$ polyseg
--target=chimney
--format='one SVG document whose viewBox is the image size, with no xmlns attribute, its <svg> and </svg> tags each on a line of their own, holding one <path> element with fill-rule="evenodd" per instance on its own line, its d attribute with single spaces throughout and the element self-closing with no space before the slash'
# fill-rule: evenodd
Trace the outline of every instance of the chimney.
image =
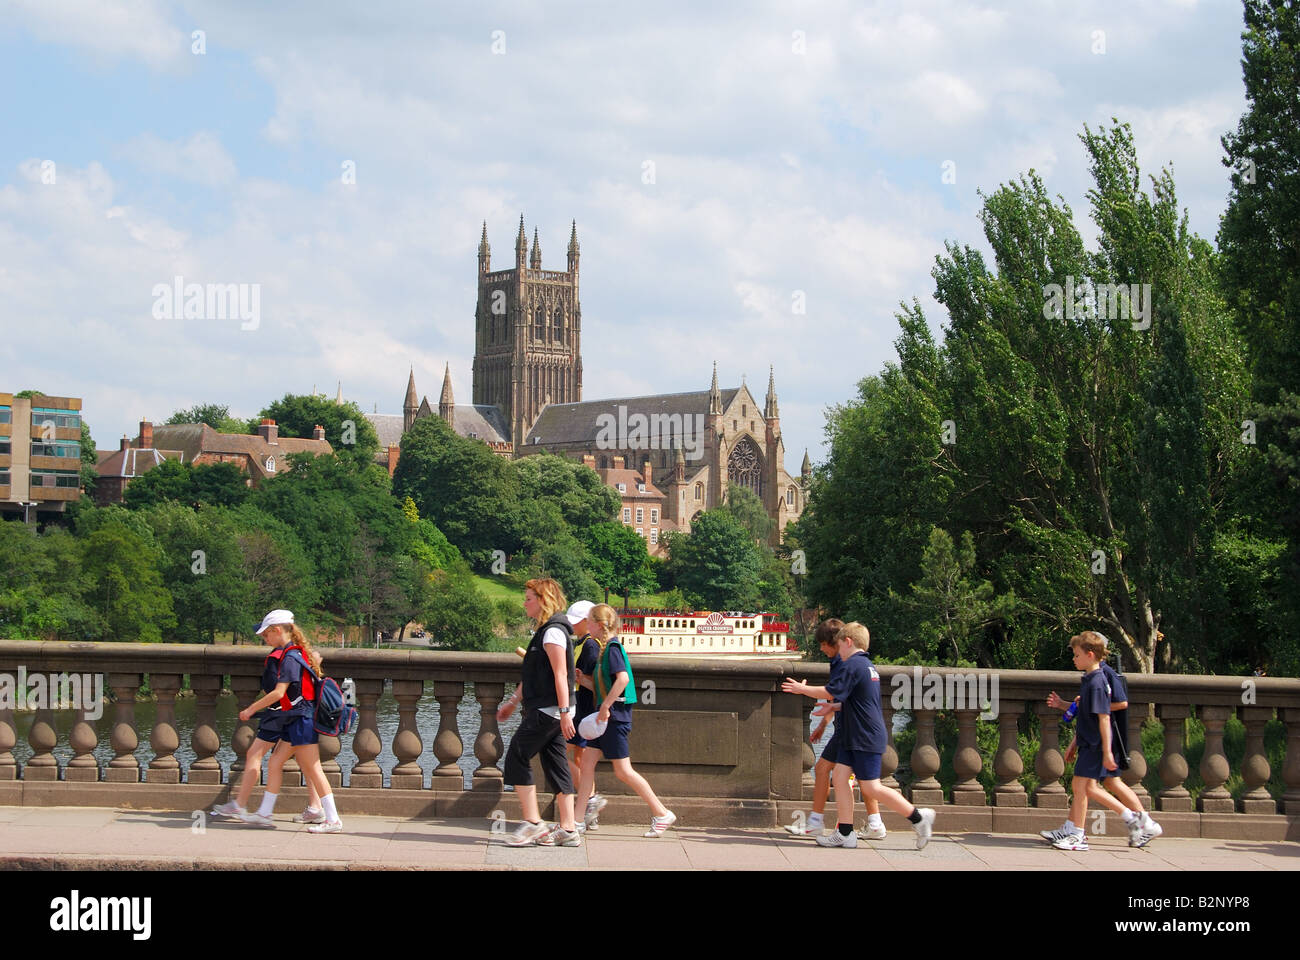
<svg viewBox="0 0 1300 960">
<path fill-rule="evenodd" d="M 267 443 L 273 445 L 278 445 L 278 428 L 275 421 L 269 418 L 263 418 L 258 427 L 258 435 Z"/>
<path fill-rule="evenodd" d="M 625 469 L 625 458 L 620 455 L 612 457 L 612 464 L 614 469 L 620 470 Z"/>
<path fill-rule="evenodd" d="M 323 441 L 325 438 L 325 433 L 324 428 L 320 425 L 315 425 L 313 429 L 313 439 L 317 441 Z"/>
<path fill-rule="evenodd" d="M 400 445 L 389 445 L 388 450 L 388 470 L 391 478 L 393 476 L 400 457 Z"/>
<path fill-rule="evenodd" d="M 643 461 L 642 469 L 643 479 L 646 486 L 648 487 L 652 485 L 652 467 L 651 462 L 648 458 Z"/>
<path fill-rule="evenodd" d="M 153 446 L 153 428 L 151 422 L 141 419 L 139 426 L 140 431 L 139 438 L 139 447 L 142 449 L 151 449 Z"/>
<path fill-rule="evenodd" d="M 583 465 L 592 469 L 596 469 L 596 459 L 594 455 L 588 454 L 584 454 L 582 457 L 582 461 Z"/>
<path fill-rule="evenodd" d="M 125 436 L 123 436 L 120 441 L 120 445 L 119 450 L 124 451 L 130 448 L 132 442 Z"/>
</svg>

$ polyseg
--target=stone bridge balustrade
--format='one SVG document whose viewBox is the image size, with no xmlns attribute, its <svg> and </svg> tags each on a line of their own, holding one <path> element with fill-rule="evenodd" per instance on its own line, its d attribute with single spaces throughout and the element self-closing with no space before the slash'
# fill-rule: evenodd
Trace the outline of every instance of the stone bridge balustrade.
<svg viewBox="0 0 1300 960">
<path fill-rule="evenodd" d="M 264 652 L 261 648 L 187 645 L 85 644 L 0 641 L 0 674 L 102 674 L 116 701 L 102 706 L 111 719 L 111 734 L 98 733 L 85 706 L 61 724 L 47 705 L 32 715 L 0 701 L 0 805 L 84 805 L 195 810 L 223 798 L 238 777 L 256 725 L 237 721 L 229 744 L 237 759 L 226 764 L 216 717 L 224 677 L 241 707 L 257 699 Z M 342 811 L 407 816 L 517 816 L 512 792 L 503 789 L 501 763 L 504 751 L 495 711 L 519 678 L 519 659 L 513 654 L 322 648 L 327 675 L 355 679 L 360 723 L 348 742 L 322 737 L 321 757 Z M 686 823 L 756 826 L 786 824 L 811 800 L 813 752 L 808 745 L 811 699 L 780 693 L 781 679 L 794 674 L 817 686 L 828 678 L 827 664 L 786 661 L 731 661 L 642 656 L 635 663 L 639 699 L 632 735 L 633 762 Z M 1137 750 L 1124 777 L 1172 835 L 1300 840 L 1300 679 L 1128 675 L 1132 738 L 1148 716 L 1165 723 L 1157 796 L 1146 796 L 1147 759 Z M 972 830 L 1021 833 L 1060 823 L 1067 803 L 1060 715 L 1044 702 L 1053 689 L 1068 698 L 1079 682 L 1075 672 L 997 671 L 996 747 L 979 726 L 982 704 L 892 700 L 933 675 L 946 684 L 972 674 L 960 669 L 880 666 L 882 702 L 891 739 L 881 768 L 885 783 L 901 782 L 917 803 L 940 806 L 937 832 Z M 612 802 L 603 817 L 641 822 L 644 805 L 602 765 L 597 782 Z M 1279 802 L 1265 788 L 1273 771 L 1265 749 L 1265 727 L 1275 716 L 1285 725 L 1284 794 Z M 1018 735 L 1035 715 L 1040 723 L 1036 790 L 1026 791 Z M 1187 718 L 1203 722 L 1206 742 L 1196 772 L 1204 786 L 1195 800 L 1185 784 L 1191 772 L 1185 752 Z M 378 702 L 388 686 L 397 704 L 388 787 L 378 760 L 384 750 Z M 189 751 L 182 751 L 176 717 L 177 697 L 186 676 L 195 699 Z M 1225 729 L 1235 715 L 1245 726 L 1245 757 L 1234 770 L 1224 749 Z M 146 674 L 157 701 L 151 729 L 138 728 L 135 695 Z M 956 743 L 941 757 L 935 728 L 941 709 L 956 726 Z M 896 713 L 915 731 L 906 758 L 895 749 L 893 723 Z M 428 693 L 438 702 L 436 726 L 416 716 L 419 700 Z M 284 788 L 297 803 L 301 777 L 287 774 Z M 14 757 L 21 729 L 30 748 Z M 1237 798 L 1227 790 L 1235 774 L 1242 779 Z M 938 774 L 952 770 L 946 792 Z M 71 728 L 61 745 L 55 731 Z"/>
</svg>

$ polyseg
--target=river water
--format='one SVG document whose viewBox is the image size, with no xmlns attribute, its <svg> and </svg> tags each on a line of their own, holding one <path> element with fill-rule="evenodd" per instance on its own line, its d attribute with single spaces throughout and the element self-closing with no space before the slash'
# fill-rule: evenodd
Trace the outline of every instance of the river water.
<svg viewBox="0 0 1300 960">
<path fill-rule="evenodd" d="M 458 725 L 463 748 L 459 763 L 468 790 L 473 770 L 480 765 L 472 750 L 479 731 L 480 710 L 472 684 L 466 683 L 466 692 L 458 707 Z M 432 751 L 432 744 L 438 728 L 440 707 L 433 695 L 433 682 L 428 682 L 416 710 L 417 728 L 423 743 L 423 750 L 418 762 L 425 772 L 424 783 L 428 788 L 437 762 Z M 390 772 L 398 762 L 390 747 L 399 725 L 397 703 L 388 685 L 378 702 L 377 723 L 383 749 L 376 759 L 384 774 L 384 787 L 390 786 Z M 230 742 L 238 725 L 238 705 L 233 694 L 224 693 L 217 699 L 215 727 L 222 743 L 216 755 L 227 774 L 235 758 Z M 197 724 L 197 700 L 189 695 L 176 699 L 175 710 L 179 746 L 175 754 L 185 771 L 196 757 L 190 742 Z M 153 755 L 149 740 L 156 713 L 154 701 L 138 701 L 135 706 L 135 726 L 140 743 L 135 754 L 145 767 Z M 77 718 L 74 710 L 54 711 L 58 745 L 52 750 L 62 766 L 74 756 L 68 738 Z M 110 741 L 114 712 L 113 705 L 105 701 L 103 715 L 94 724 L 99 738 L 95 753 L 102 769 L 114 756 Z M 19 763 L 27 763 L 33 752 L 27 738 L 35 717 L 33 711 L 14 711 L 17 740 L 13 753 Z M 342 748 L 336 759 L 342 771 L 343 785 L 349 784 L 351 767 L 357 762 L 351 746 L 355 728 L 340 739 Z M 520 711 L 516 710 L 501 727 L 503 743 L 507 745 L 520 721 Z M 507 684 L 506 695 L 513 689 Z"/>
</svg>

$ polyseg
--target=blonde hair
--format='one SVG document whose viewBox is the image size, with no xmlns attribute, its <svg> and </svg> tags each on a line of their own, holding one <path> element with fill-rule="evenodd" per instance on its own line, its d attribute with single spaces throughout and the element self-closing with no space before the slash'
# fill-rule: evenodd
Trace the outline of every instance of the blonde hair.
<svg viewBox="0 0 1300 960">
<path fill-rule="evenodd" d="M 283 634 L 287 636 L 286 645 L 297 645 L 301 647 L 307 660 L 318 676 L 321 672 L 322 654 L 314 649 L 311 643 L 296 623 L 278 624 Z"/>
<path fill-rule="evenodd" d="M 868 629 L 862 624 L 856 621 L 842 626 L 836 634 L 836 643 L 843 637 L 851 640 L 856 648 L 863 651 L 869 650 L 870 636 Z"/>
<path fill-rule="evenodd" d="M 588 618 L 591 623 L 600 627 L 600 631 L 605 636 L 594 636 L 598 643 L 603 647 L 605 642 L 611 637 L 617 635 L 621 626 L 620 618 L 613 607 L 602 603 L 592 607 L 588 614 Z"/>
<path fill-rule="evenodd" d="M 1079 648 L 1094 655 L 1097 660 L 1102 660 L 1106 659 L 1107 647 L 1106 638 L 1095 631 L 1085 631 L 1071 638 L 1070 644 L 1071 649 Z"/>
<path fill-rule="evenodd" d="M 535 619 L 535 626 L 539 627 L 548 620 L 557 612 L 567 607 L 567 603 L 561 587 L 555 580 L 549 578 L 529 579 L 525 585 L 526 589 L 531 590 L 539 600 L 540 606 L 538 615 Z"/>
</svg>

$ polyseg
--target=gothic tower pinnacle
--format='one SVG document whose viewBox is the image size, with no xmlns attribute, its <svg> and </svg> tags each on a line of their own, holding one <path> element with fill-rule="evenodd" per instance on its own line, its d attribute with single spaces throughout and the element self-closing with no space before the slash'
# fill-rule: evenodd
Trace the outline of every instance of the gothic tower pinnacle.
<svg viewBox="0 0 1300 960">
<path fill-rule="evenodd" d="M 530 260 L 530 268 L 536 270 L 541 270 L 541 254 L 538 236 L 538 230 L 535 226 L 534 236 Z"/>
<path fill-rule="evenodd" d="M 444 380 L 441 393 L 439 407 L 439 417 L 450 425 L 454 425 L 454 400 L 448 362 L 445 368 Z"/>
<path fill-rule="evenodd" d="M 484 220 L 481 239 L 478 251 L 479 269 L 480 273 L 487 273 L 490 269 L 490 247 L 488 241 L 486 226 L 486 222 Z"/>
</svg>

